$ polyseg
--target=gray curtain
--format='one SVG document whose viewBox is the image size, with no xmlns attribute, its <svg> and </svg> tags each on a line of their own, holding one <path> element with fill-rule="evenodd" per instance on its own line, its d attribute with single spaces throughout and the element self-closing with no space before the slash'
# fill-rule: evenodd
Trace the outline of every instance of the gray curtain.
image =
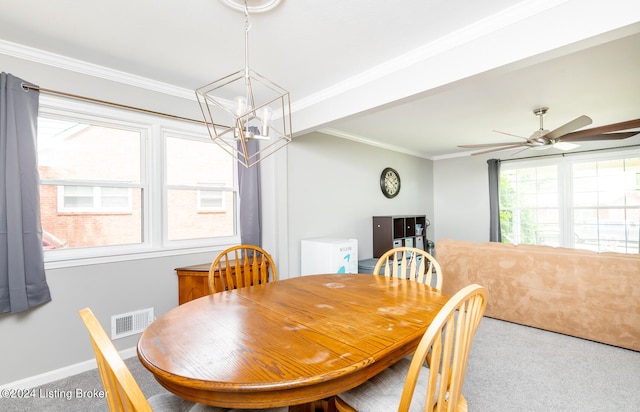
<svg viewBox="0 0 640 412">
<path fill-rule="evenodd" d="M 50 292 L 45 278 L 40 211 L 39 180 L 36 139 L 39 92 L 22 88 L 23 80 L 3 72 L 0 76 L 0 276 L 0 313 L 18 313 L 51 300 Z"/>
<path fill-rule="evenodd" d="M 240 229 L 241 243 L 258 246 L 262 247 L 261 240 L 261 203 L 260 180 L 260 163 L 258 163 L 249 168 L 239 165 L 238 169 L 240 208 L 239 206 L 240 220 Z M 250 139 L 247 143 L 247 149 L 250 156 L 259 151 L 258 141 Z"/>
<path fill-rule="evenodd" d="M 500 159 L 487 159 L 488 166 L 489 188 L 490 212 L 490 242 L 501 242 L 500 214 L 499 205 L 499 186 L 500 164 Z"/>
</svg>

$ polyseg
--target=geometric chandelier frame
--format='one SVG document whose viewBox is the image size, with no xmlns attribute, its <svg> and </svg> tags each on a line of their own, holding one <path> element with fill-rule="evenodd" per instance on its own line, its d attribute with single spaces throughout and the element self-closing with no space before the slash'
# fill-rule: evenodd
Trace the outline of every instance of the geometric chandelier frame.
<svg viewBox="0 0 640 412">
<path fill-rule="evenodd" d="M 292 140 L 291 111 L 290 95 L 288 91 L 249 68 L 248 35 L 250 29 L 248 8 L 245 1 L 245 68 L 196 89 L 196 94 L 211 140 L 232 156 L 248 169 L 287 145 Z M 251 140 L 259 140 L 259 149 L 254 153 L 249 152 L 247 143 Z"/>
</svg>

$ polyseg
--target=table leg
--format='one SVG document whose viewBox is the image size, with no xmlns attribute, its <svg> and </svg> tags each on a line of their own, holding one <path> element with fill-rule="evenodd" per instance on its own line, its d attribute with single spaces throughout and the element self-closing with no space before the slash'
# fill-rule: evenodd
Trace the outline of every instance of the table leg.
<svg viewBox="0 0 640 412">
<path fill-rule="evenodd" d="M 294 405 L 289 407 L 289 412 L 331 412 L 329 405 L 331 401 L 324 399 L 326 400 L 321 400 L 299 405 Z M 332 410 L 335 411 L 335 408 Z"/>
</svg>

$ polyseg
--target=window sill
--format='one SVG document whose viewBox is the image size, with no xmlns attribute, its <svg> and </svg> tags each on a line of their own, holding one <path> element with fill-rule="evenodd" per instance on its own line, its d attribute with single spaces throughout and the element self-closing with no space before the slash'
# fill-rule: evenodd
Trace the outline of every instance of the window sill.
<svg viewBox="0 0 640 412">
<path fill-rule="evenodd" d="M 239 243 L 239 239 L 236 243 L 230 242 L 226 244 L 222 244 L 190 247 L 177 247 L 158 249 L 151 249 L 122 251 L 110 253 L 103 253 L 99 256 L 93 255 L 79 256 L 75 253 L 74 256 L 55 256 L 48 255 L 45 251 L 45 270 L 73 267 L 103 264 L 128 261 L 176 256 L 203 253 L 211 253 Z"/>
</svg>

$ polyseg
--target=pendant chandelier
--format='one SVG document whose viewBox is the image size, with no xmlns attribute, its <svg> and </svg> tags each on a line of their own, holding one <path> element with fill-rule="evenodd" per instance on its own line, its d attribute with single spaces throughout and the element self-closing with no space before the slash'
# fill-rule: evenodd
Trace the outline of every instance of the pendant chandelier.
<svg viewBox="0 0 640 412">
<path fill-rule="evenodd" d="M 245 26 L 245 68 L 223 77 L 199 88 L 195 91 L 211 140 L 236 159 L 247 168 L 251 167 L 288 144 L 292 140 L 290 97 L 289 92 L 249 68 L 248 36 L 251 25 L 249 21 L 249 5 L 244 0 Z M 247 148 L 250 140 L 258 140 L 258 149 L 254 151 Z"/>
</svg>

